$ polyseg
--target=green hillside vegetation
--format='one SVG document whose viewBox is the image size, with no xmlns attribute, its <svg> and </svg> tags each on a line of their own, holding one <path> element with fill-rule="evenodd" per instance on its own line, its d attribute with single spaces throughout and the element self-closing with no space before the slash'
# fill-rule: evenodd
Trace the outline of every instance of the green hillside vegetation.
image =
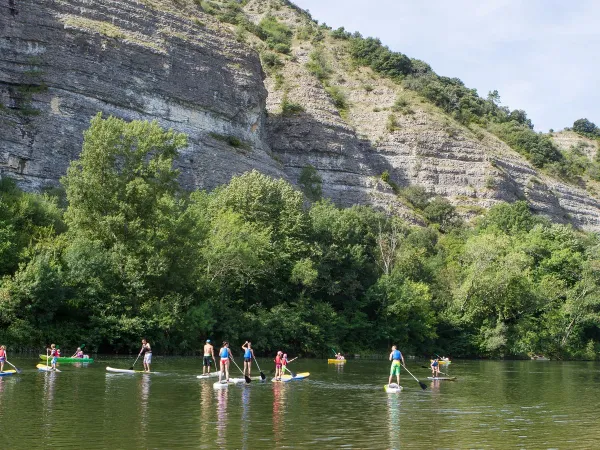
<svg viewBox="0 0 600 450">
<path fill-rule="evenodd" d="M 325 355 L 331 346 L 353 352 L 385 349 L 392 340 L 410 354 L 446 353 L 455 356 L 521 356 L 539 352 L 557 358 L 595 359 L 600 349 L 600 242 L 597 235 L 578 232 L 533 216 L 524 202 L 494 206 L 474 228 L 467 228 L 449 212 L 447 206 L 421 189 L 413 188 L 401 194 L 427 215 L 430 227 L 415 227 L 363 205 L 342 209 L 323 199 L 308 205 L 303 194 L 285 181 L 273 179 L 254 171 L 233 178 L 230 183 L 210 192 L 180 190 L 173 162 L 187 137 L 151 123 L 96 116 L 85 134 L 80 160 L 73 161 L 62 183 L 64 190 L 39 195 L 21 192 L 5 177 L 0 184 L 0 341 L 13 349 L 35 349 L 51 342 L 103 351 L 129 351 L 146 335 L 157 353 L 188 354 L 199 350 L 206 337 L 241 342 L 250 338 L 260 355 L 283 348 L 303 354 Z M 303 181 L 316 200 L 320 195 L 318 178 L 307 168 Z"/>
</svg>

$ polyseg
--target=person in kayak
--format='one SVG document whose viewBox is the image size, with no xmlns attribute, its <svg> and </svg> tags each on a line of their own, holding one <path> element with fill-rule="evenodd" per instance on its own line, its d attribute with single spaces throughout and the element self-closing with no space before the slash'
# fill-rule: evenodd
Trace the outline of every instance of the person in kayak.
<svg viewBox="0 0 600 450">
<path fill-rule="evenodd" d="M 338 352 L 336 355 L 336 359 L 339 360 L 343 360 L 346 358 L 342 355 L 340 355 L 342 354 Z"/>
<path fill-rule="evenodd" d="M 150 372 L 150 368 L 152 359 L 152 351 L 151 347 L 149 343 L 146 339 L 142 339 L 142 348 L 141 348 L 139 356 L 143 355 L 143 363 L 144 371 L 146 372 Z"/>
<path fill-rule="evenodd" d="M 389 356 L 389 360 L 392 361 L 389 378 L 388 385 L 392 384 L 392 379 L 395 374 L 397 378 L 397 383 L 400 387 L 400 373 L 401 363 L 403 366 L 405 362 L 402 354 L 395 345 L 391 347 L 391 352 Z"/>
<path fill-rule="evenodd" d="M 439 365 L 439 361 L 438 358 L 435 358 L 431 363 L 432 377 L 438 377 L 440 373 Z"/>
<path fill-rule="evenodd" d="M 3 372 L 5 362 L 7 358 L 6 346 L 2 345 L 1 347 L 0 345 L 0 373 Z"/>
<path fill-rule="evenodd" d="M 78 347 L 76 352 L 74 356 L 72 357 L 82 359 L 84 358 L 84 354 L 81 348 L 79 347 Z"/>
<path fill-rule="evenodd" d="M 249 377 L 251 376 L 251 366 L 252 360 L 254 357 L 254 353 L 252 348 L 251 347 L 251 343 L 250 341 L 246 341 L 242 348 L 244 351 L 244 368 L 243 373 Z"/>
<path fill-rule="evenodd" d="M 212 361 L 214 360 L 214 348 L 212 344 L 210 339 L 207 339 L 203 350 L 203 374 L 210 374 Z"/>
<path fill-rule="evenodd" d="M 51 363 L 52 370 L 56 370 L 56 365 L 60 356 L 60 349 L 55 344 L 51 344 L 49 351 L 50 357 L 52 358 Z"/>
<path fill-rule="evenodd" d="M 275 365 L 275 380 L 277 381 L 281 381 L 282 369 L 282 357 L 283 353 L 280 351 L 278 351 L 275 360 L 274 359 Z"/>
<path fill-rule="evenodd" d="M 225 380 L 229 382 L 229 359 L 233 360 L 231 352 L 229 348 L 229 343 L 225 340 L 222 347 L 219 352 L 220 361 L 220 365 L 219 382 L 221 382 L 223 373 L 225 373 Z"/>
</svg>

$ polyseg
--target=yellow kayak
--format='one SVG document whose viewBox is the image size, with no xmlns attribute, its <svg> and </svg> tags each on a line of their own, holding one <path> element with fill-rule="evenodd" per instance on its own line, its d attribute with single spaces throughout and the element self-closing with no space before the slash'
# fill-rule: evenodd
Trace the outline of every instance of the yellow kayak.
<svg viewBox="0 0 600 450">
<path fill-rule="evenodd" d="M 440 360 L 437 362 L 441 365 L 450 365 L 451 363 L 451 361 L 449 360 Z M 431 362 L 432 364 L 434 360 L 430 360 Z"/>
<path fill-rule="evenodd" d="M 336 359 L 328 359 L 328 363 L 333 364 L 342 364 L 346 363 L 347 360 L 345 359 L 340 360 Z"/>
</svg>

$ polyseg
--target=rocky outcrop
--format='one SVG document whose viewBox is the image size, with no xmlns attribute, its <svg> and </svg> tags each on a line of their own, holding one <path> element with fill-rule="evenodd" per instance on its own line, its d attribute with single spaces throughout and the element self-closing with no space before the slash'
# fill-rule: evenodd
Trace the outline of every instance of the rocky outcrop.
<svg viewBox="0 0 600 450">
<path fill-rule="evenodd" d="M 235 28 L 201 12 L 193 1 L 183 0 L 0 0 L 0 172 L 17 178 L 22 187 L 32 190 L 57 182 L 80 151 L 83 131 L 97 111 L 129 119 L 157 120 L 160 124 L 188 134 L 190 144 L 180 157 L 181 183 L 188 188 L 211 188 L 228 181 L 234 175 L 253 169 L 297 183 L 305 166 L 314 166 L 323 180 L 323 194 L 341 205 L 372 204 L 419 223 L 419 219 L 396 193 L 399 187 L 418 184 L 452 201 L 464 217 L 474 217 L 497 202 L 526 199 L 534 210 L 560 223 L 571 223 L 587 230 L 600 230 L 600 201 L 584 189 L 561 182 L 540 172 L 497 138 L 478 127 L 465 128 L 402 86 L 349 63 L 343 41 L 335 41 L 323 33 L 318 39 L 295 37 L 290 56 L 278 55 L 284 66 L 265 76 L 257 53 L 266 45 L 254 36 L 234 38 Z M 296 30 L 317 27 L 304 15 L 280 2 L 251 0 L 244 7 L 245 16 L 256 24 L 268 13 Z M 321 46 L 332 72 L 326 84 L 337 87 L 347 98 L 347 108 L 339 112 L 324 86 L 305 67 L 314 48 Z M 282 111 L 283 98 L 301 107 L 301 111 Z M 553 136 L 558 145 L 570 147 L 572 138 Z M 383 182 L 381 175 L 387 172 L 390 182 Z"/>
<path fill-rule="evenodd" d="M 54 183 L 64 174 L 68 165 L 80 152 L 83 132 L 88 126 L 90 118 L 99 111 L 128 119 L 157 120 L 163 127 L 171 127 L 188 135 L 190 144 L 179 159 L 183 184 L 189 187 L 211 188 L 228 181 L 232 175 L 256 168 L 275 176 L 282 176 L 264 143 L 264 109 L 266 93 L 260 61 L 255 51 L 236 42 L 226 30 L 221 30 L 209 16 L 202 22 L 168 11 L 158 10 L 141 2 L 126 0 L 1 0 L 0 24 L 0 163 L 0 173 L 10 173 L 27 189 L 38 189 L 45 184 Z M 230 135 L 238 138 L 242 144 L 235 147 L 226 143 Z"/>
</svg>

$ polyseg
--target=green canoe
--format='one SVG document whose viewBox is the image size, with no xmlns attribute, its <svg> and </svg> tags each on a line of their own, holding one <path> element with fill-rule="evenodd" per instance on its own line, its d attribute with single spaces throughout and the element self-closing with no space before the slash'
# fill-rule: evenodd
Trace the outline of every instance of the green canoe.
<svg viewBox="0 0 600 450">
<path fill-rule="evenodd" d="M 93 358 L 82 358 L 62 357 L 58 357 L 57 360 L 58 362 L 67 363 L 74 363 L 79 362 L 90 363 L 94 361 Z M 48 356 L 44 355 L 40 354 L 39 356 L 41 360 L 46 361 L 47 357 Z M 51 361 L 52 360 L 52 356 L 47 358 Z"/>
</svg>

